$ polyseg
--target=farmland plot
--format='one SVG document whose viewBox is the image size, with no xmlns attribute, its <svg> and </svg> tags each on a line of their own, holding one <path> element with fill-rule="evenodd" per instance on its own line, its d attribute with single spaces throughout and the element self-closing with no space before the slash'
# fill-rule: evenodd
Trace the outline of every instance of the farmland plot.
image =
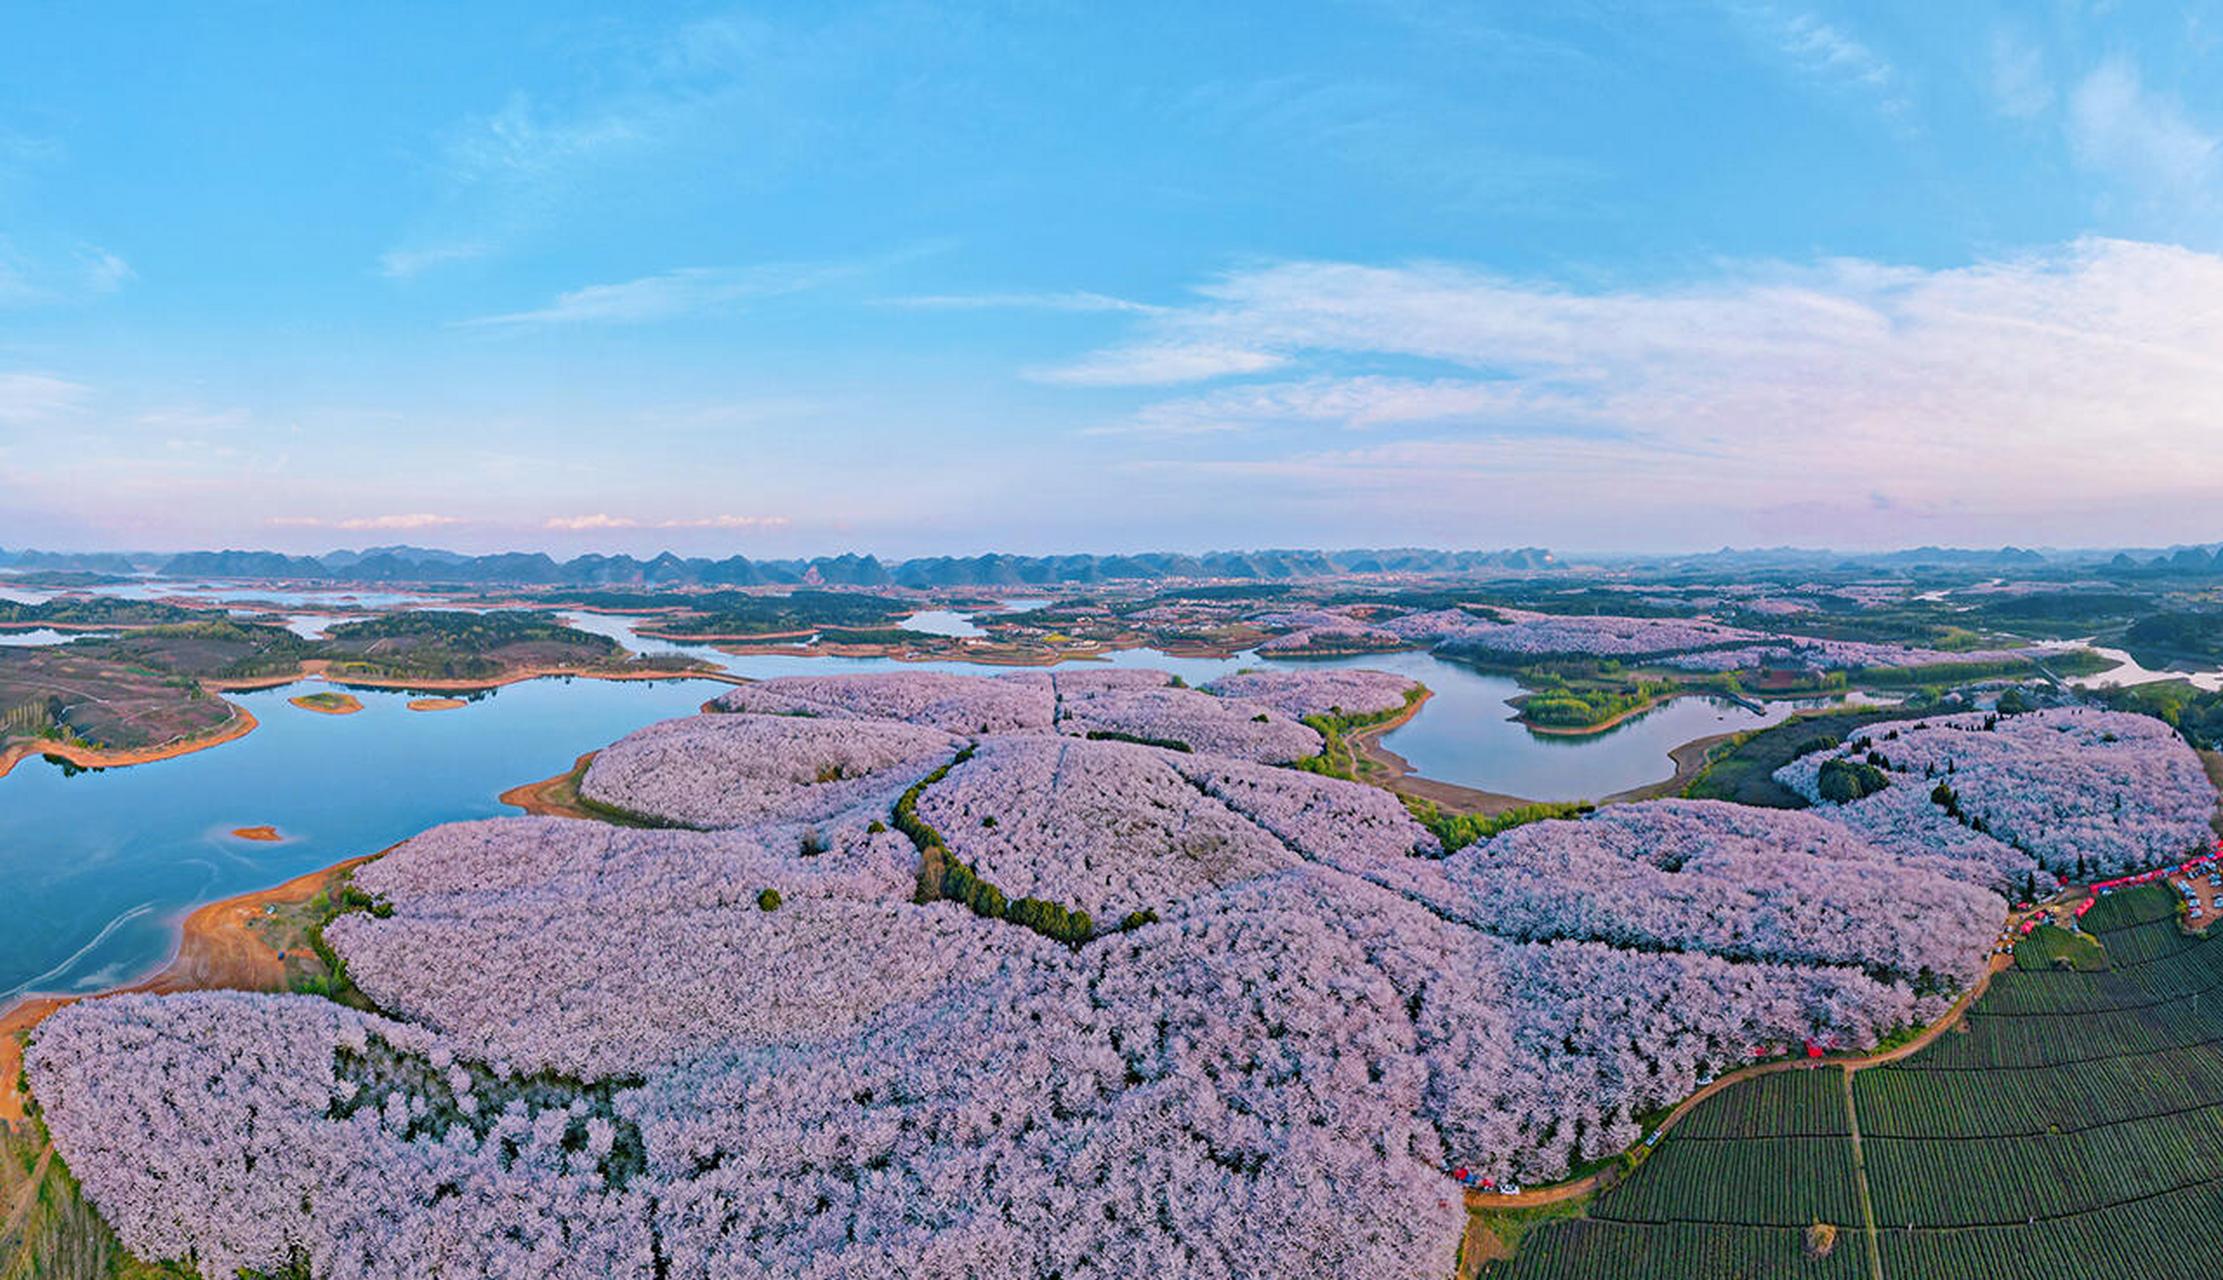
<svg viewBox="0 0 2223 1280">
<path fill-rule="evenodd" d="M 2115 895 L 2087 918 L 2111 960 L 2106 972 L 2012 971 L 2001 973 L 1965 1024 L 1909 1059 L 1853 1073 L 1849 1093 L 1839 1069 L 1792 1072 L 1741 1083 L 1702 1105 L 1620 1187 L 1601 1193 L 1588 1218 L 1541 1228 L 1524 1239 L 1519 1256 L 1484 1273 L 1508 1278 L 1701 1276 L 1881 1276 L 1891 1280 L 2056 1280 L 2115 1273 L 2163 1280 L 2213 1274 L 2199 1247 L 2223 1212 L 2223 1052 L 2223 942 L 2181 933 L 2166 887 Z M 1839 1228 L 1833 1248 L 1817 1257 L 1800 1228 L 1819 1222 Z M 1862 1167 L 1871 1197 L 1876 1269 L 1867 1266 L 1868 1215 L 1858 1201 Z M 1857 1164 L 1849 1131 L 1861 1133 Z"/>
</svg>

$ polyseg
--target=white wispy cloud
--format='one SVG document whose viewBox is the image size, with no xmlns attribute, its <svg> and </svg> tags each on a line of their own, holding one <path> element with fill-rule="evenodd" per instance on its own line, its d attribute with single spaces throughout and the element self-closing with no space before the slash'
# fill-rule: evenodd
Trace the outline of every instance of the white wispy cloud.
<svg viewBox="0 0 2223 1280">
<path fill-rule="evenodd" d="M 1895 64 L 1840 25 L 1809 11 L 1786 12 L 1770 4 L 1734 3 L 1730 8 L 1800 74 L 1824 85 L 1847 88 L 1866 95 L 1888 116 L 1902 119 L 1911 109 L 1906 82 Z"/>
<path fill-rule="evenodd" d="M 107 294 L 117 292 L 126 283 L 135 278 L 135 272 L 123 258 L 109 251 L 89 246 L 81 255 L 81 269 L 86 289 L 95 294 Z"/>
<path fill-rule="evenodd" d="M 643 123 L 609 106 L 566 118 L 548 110 L 524 92 L 512 93 L 497 112 L 465 121 L 449 135 L 444 153 L 457 178 L 471 184 L 521 177 L 536 178 L 641 142 L 646 132 Z"/>
<path fill-rule="evenodd" d="M 619 157 L 654 144 L 656 109 L 653 103 L 594 101 L 568 110 L 551 107 L 522 92 L 511 94 L 496 111 L 464 118 L 446 129 L 428 163 L 442 193 L 435 208 L 378 259 L 378 270 L 390 279 L 407 279 L 442 266 L 487 256 L 559 218 L 567 204 L 594 175 Z"/>
<path fill-rule="evenodd" d="M 2100 65 L 2077 85 L 2068 102 L 2067 137 L 2073 153 L 2084 167 L 2125 181 L 2150 200 L 2165 201 L 2210 194 L 2218 173 L 2219 136 L 2192 120 L 2178 101 L 2147 89 L 2135 63 L 2118 56 Z"/>
<path fill-rule="evenodd" d="M 789 518 L 781 516 L 727 514 L 695 518 L 647 519 L 601 513 L 584 515 L 549 518 L 543 526 L 549 530 L 571 532 L 647 529 L 727 529 L 731 530 L 777 528 L 789 525 Z"/>
<path fill-rule="evenodd" d="M 1021 292 L 903 296 L 879 299 L 880 305 L 931 310 L 995 310 L 1000 309 L 1153 314 L 1165 311 L 1164 307 L 1089 291 Z"/>
<path fill-rule="evenodd" d="M 92 393 L 88 386 L 49 374 L 30 372 L 0 372 L 0 424 L 22 426 L 53 421 L 82 409 Z"/>
<path fill-rule="evenodd" d="M 26 249 L 0 236 L 0 304 L 21 306 L 78 303 L 115 293 L 136 276 L 127 261 L 110 251 L 92 244 L 58 245 L 49 243 Z"/>
<path fill-rule="evenodd" d="M 265 521 L 269 526 L 287 528 L 320 528 L 347 531 L 410 531 L 449 526 L 465 523 L 461 517 L 428 513 L 405 513 L 372 516 L 337 518 L 310 516 L 272 516 Z"/>
<path fill-rule="evenodd" d="M 517 312 L 489 315 L 456 322 L 461 327 L 500 328 L 582 324 L 637 324 L 730 307 L 749 300 L 799 293 L 856 272 L 854 265 L 822 263 L 790 263 L 738 268 L 685 268 L 622 282 L 590 285 L 563 293 L 543 307 Z"/>
<path fill-rule="evenodd" d="M 1994 31 L 1989 49 L 1988 87 L 1994 108 L 2001 114 L 2015 119 L 2031 119 L 2041 114 L 2052 105 L 2056 93 L 2046 73 L 2042 51 L 2012 31 L 2003 27 Z"/>
<path fill-rule="evenodd" d="M 1836 500 L 1848 467 L 1905 510 L 1983 507 L 2035 514 L 2056 504 L 2223 490 L 2223 451 L 2215 448 L 2215 416 L 2223 396 L 2223 257 L 2165 245 L 2090 239 L 2049 250 L 1935 271 L 1852 260 L 1743 266 L 1699 285 L 1581 292 L 1438 263 L 1391 267 L 1304 261 L 1237 272 L 1202 287 L 1196 306 L 1139 322 L 1151 348 L 1263 353 L 1291 376 L 1142 403 L 1122 428 L 1172 437 L 1240 429 L 1251 444 L 1210 464 L 1236 474 L 1320 477 L 1345 467 L 1360 475 L 1480 486 L 1509 469 L 1557 477 L 1528 495 L 1630 486 L 1632 502 L 1663 506 L 1659 493 L 1706 493 L 1708 502 Z M 1353 449 L 1325 448 L 1323 433 L 1360 428 L 1383 438 Z"/>
<path fill-rule="evenodd" d="M 1295 381 L 1226 387 L 1202 395 L 1154 402 L 1126 422 L 1089 429 L 1090 434 L 1186 435 L 1241 431 L 1293 424 L 1318 424 L 1363 428 L 1423 423 L 1530 420 L 1563 423 L 1589 416 L 1580 401 L 1513 380 L 1419 379 L 1364 375 L 1339 378 L 1315 377 Z"/>
<path fill-rule="evenodd" d="M 680 151 L 700 165 L 706 156 L 744 153 L 748 164 L 760 169 L 791 155 L 819 159 L 795 113 L 801 95 L 781 92 L 784 79 L 815 69 L 845 71 L 864 64 L 860 50 L 867 40 L 902 41 L 900 15 L 876 11 L 834 24 L 845 28 L 831 33 L 728 14 L 661 27 L 653 19 L 593 24 L 577 29 L 577 44 L 563 52 L 583 70 L 572 92 L 511 92 L 492 108 L 455 120 L 431 139 L 426 165 L 437 194 L 380 260 L 380 270 L 398 279 L 471 258 L 498 255 L 581 217 L 583 207 L 629 193 L 611 180 L 629 166 L 662 163 Z"/>
<path fill-rule="evenodd" d="M 138 427 L 154 432 L 178 434 L 233 432 L 251 425 L 254 419 L 247 410 L 239 408 L 214 409 L 191 405 L 163 405 L 143 410 L 132 419 Z"/>
<path fill-rule="evenodd" d="M 1145 386 L 1175 384 L 1226 376 L 1265 372 L 1285 363 L 1284 358 L 1267 351 L 1210 341 L 1152 343 L 1105 350 L 1066 364 L 1028 371 L 1028 376 L 1035 381 L 1084 386 Z"/>
<path fill-rule="evenodd" d="M 489 246 L 480 241 L 461 241 L 392 249 L 382 254 L 379 261 L 381 274 L 391 279 L 410 279 L 430 269 L 452 263 L 472 260 L 485 256 L 489 251 Z"/>
</svg>

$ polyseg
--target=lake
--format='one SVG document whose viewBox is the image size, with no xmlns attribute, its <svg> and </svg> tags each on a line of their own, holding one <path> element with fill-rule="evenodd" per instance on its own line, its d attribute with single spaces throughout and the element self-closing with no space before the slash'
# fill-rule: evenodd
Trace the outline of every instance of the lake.
<svg viewBox="0 0 2223 1280">
<path fill-rule="evenodd" d="M 0 883 L 8 886 L 8 928 L 0 934 L 0 1004 L 23 990 L 87 991 L 131 980 L 161 965 L 173 949 L 178 921 L 195 905 L 276 884 L 358 854 L 374 852 L 437 823 L 516 812 L 496 801 L 500 791 L 562 772 L 577 757 L 652 721 L 688 714 L 728 686 L 705 680 L 626 682 L 555 679 L 508 686 L 453 712 L 411 713 L 406 694 L 362 689 L 363 712 L 334 718 L 291 707 L 285 700 L 320 683 L 233 696 L 261 722 L 246 738 L 177 759 L 71 776 L 34 758 L 0 781 Z M 1765 714 L 1702 698 L 1681 699 L 1601 735 L 1574 739 L 1536 735 L 1510 720 L 1514 681 L 1415 652 L 1327 660 L 1327 665 L 1375 667 L 1410 675 L 1435 691 L 1422 713 L 1384 738 L 1422 776 L 1537 800 L 1593 799 L 1670 777 L 1669 750 L 1694 738 L 1778 722 L 1793 712 L 1793 703 L 1772 704 Z M 572 620 L 645 652 L 685 652 L 751 678 L 914 667 L 992 675 L 1011 668 L 952 662 L 900 664 L 884 659 L 732 654 L 638 637 L 629 618 L 577 613 Z M 1109 654 L 1110 666 L 1164 669 L 1196 685 L 1246 667 L 1317 665 L 1257 658 L 1183 658 L 1144 649 Z M 277 845 L 239 840 L 232 828 L 273 824 L 289 838 Z"/>
<path fill-rule="evenodd" d="M 687 714 L 726 687 L 707 680 L 639 683 L 546 680 L 511 686 L 460 711 L 409 712 L 406 694 L 358 690 L 365 710 L 349 717 L 321 715 L 287 705 L 303 686 L 234 696 L 261 724 L 243 739 L 174 759 L 71 776 L 34 758 L 0 780 L 0 884 L 7 886 L 7 928 L 0 933 L 0 1005 L 24 989 L 86 991 L 133 979 L 163 963 L 174 945 L 177 923 L 193 905 L 272 885 L 355 855 L 376 851 L 439 822 L 516 812 L 495 799 L 502 790 L 562 772 L 581 754 L 654 720 Z M 227 834 L 236 827 L 272 824 L 289 838 L 283 843 L 250 843 Z"/>
<path fill-rule="evenodd" d="M 2126 650 L 2092 645 L 2097 653 L 2116 662 L 2117 666 L 2098 673 L 2069 679 L 2067 683 L 2074 687 L 2095 689 L 2111 685 L 2125 687 L 2163 681 L 2183 680 L 2200 689 L 2212 692 L 2223 691 L 2223 669 L 2186 666 L 2156 670 L 2145 667 Z"/>
</svg>

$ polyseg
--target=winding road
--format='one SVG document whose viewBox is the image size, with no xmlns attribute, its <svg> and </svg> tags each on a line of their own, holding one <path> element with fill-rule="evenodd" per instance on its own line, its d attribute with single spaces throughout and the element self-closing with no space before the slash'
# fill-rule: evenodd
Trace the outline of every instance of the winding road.
<svg viewBox="0 0 2223 1280">
<path fill-rule="evenodd" d="M 2012 963 L 2011 957 L 1995 957 L 1975 986 L 1964 993 L 1942 1017 L 1906 1043 L 1872 1054 L 1772 1061 L 1732 1071 L 1707 1084 L 1676 1105 L 1645 1141 L 1655 1144 L 1697 1105 L 1741 1081 L 1785 1071 L 1824 1069 L 1843 1069 L 1849 1086 L 1851 1073 L 1904 1059 L 1924 1049 L 1959 1022 L 1970 1006 L 1987 990 L 1993 975 Z M 1464 1196 L 1469 1210 L 1517 1210 L 1559 1203 L 1598 1191 L 1606 1174 L 1620 1166 L 1611 1165 L 1585 1177 L 1511 1195 L 1469 1189 Z"/>
</svg>

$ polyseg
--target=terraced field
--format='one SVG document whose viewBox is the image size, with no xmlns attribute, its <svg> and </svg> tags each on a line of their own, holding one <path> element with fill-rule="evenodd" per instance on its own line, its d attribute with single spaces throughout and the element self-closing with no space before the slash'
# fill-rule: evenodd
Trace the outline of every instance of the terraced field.
<svg viewBox="0 0 2223 1280">
<path fill-rule="evenodd" d="M 1816 1280 L 2072 1280 L 2102 1274 L 2163 1280 L 2216 1274 L 2210 1235 L 2223 1217 L 2223 943 L 2182 933 L 2170 891 L 2157 885 L 2104 900 L 2085 922 L 2109 951 L 2106 971 L 2012 970 L 1999 975 L 1966 1024 L 1905 1061 L 1852 1073 L 1834 1067 L 1757 1078 L 1702 1105 L 1619 1187 L 1601 1194 L 1586 1217 L 1537 1229 L 1524 1237 L 1518 1256 L 1483 1272 L 1507 1280 L 1680 1280 L 1685 1277 L 1812 1277 Z M 1817 1256 L 1807 1232 L 1817 1222 L 1837 1228 L 1833 1245 Z"/>
</svg>

